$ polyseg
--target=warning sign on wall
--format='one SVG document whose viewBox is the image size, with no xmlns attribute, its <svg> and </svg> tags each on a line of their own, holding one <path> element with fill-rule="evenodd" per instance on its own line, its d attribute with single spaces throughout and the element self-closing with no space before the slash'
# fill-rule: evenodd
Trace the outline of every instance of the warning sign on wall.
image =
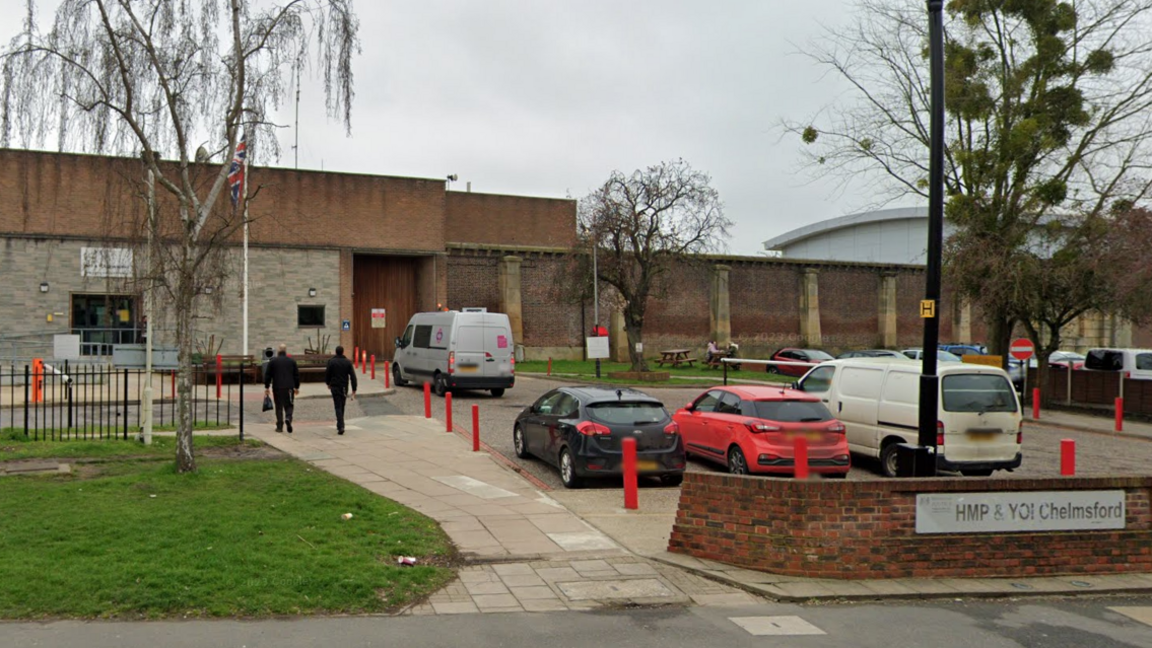
<svg viewBox="0 0 1152 648">
<path fill-rule="evenodd" d="M 371 309 L 371 328 L 386 328 L 386 309 L 382 308 L 376 309 Z"/>
</svg>

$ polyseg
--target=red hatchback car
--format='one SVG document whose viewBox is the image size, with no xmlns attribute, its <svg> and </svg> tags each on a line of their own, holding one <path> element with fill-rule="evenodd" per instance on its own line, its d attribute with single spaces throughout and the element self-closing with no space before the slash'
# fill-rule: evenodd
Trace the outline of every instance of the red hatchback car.
<svg viewBox="0 0 1152 648">
<path fill-rule="evenodd" d="M 673 415 L 673 419 L 678 425 L 687 453 L 727 465 L 729 472 L 735 474 L 762 473 L 794 474 L 794 440 L 799 434 L 807 438 L 810 472 L 843 479 L 850 469 L 850 456 L 843 425 L 834 418 L 818 396 L 795 390 L 768 386 L 726 386 L 710 389 Z"/>
<path fill-rule="evenodd" d="M 805 375 L 812 366 L 835 358 L 822 350 L 791 348 L 783 348 L 773 354 L 770 360 L 792 363 L 806 363 L 804 364 L 796 364 L 766 365 L 767 372 L 799 377 Z"/>
</svg>

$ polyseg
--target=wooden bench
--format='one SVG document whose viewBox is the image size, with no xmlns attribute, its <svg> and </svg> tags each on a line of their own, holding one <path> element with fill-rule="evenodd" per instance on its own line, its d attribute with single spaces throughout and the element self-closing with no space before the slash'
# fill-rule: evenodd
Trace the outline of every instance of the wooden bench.
<svg viewBox="0 0 1152 648">
<path fill-rule="evenodd" d="M 706 364 L 704 368 L 710 368 L 722 369 L 724 364 L 726 364 L 721 361 L 726 358 L 733 357 L 728 352 L 722 351 L 711 356 L 711 358 L 706 360 Z M 740 363 L 728 363 L 729 369 L 736 371 L 740 370 Z"/>
<path fill-rule="evenodd" d="M 301 354 L 291 356 L 297 363 L 301 382 L 323 382 L 327 363 L 334 355 L 324 354 Z"/>
<path fill-rule="evenodd" d="M 261 365 L 255 361 L 255 357 L 251 355 L 228 355 L 222 354 L 219 356 L 221 363 L 222 375 L 222 382 L 230 382 L 237 374 L 241 363 L 245 366 L 244 374 L 245 382 L 258 383 L 262 381 Z M 205 377 L 205 384 L 214 384 L 216 380 L 217 362 L 215 357 L 204 358 L 201 370 Z"/>
</svg>

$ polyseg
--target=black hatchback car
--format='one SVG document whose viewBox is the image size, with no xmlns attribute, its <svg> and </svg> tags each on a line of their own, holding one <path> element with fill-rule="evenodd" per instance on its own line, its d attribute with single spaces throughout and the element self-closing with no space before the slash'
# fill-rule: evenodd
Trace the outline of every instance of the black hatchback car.
<svg viewBox="0 0 1152 648">
<path fill-rule="evenodd" d="M 622 438 L 635 438 L 637 443 L 637 471 L 639 475 L 659 477 L 667 486 L 681 484 L 685 465 L 685 450 L 677 425 L 659 400 L 634 389 L 591 386 L 558 388 L 546 393 L 517 417 L 513 430 L 515 451 L 518 457 L 536 456 L 558 467 L 564 486 L 577 489 L 585 477 L 621 475 L 623 470 Z"/>
</svg>

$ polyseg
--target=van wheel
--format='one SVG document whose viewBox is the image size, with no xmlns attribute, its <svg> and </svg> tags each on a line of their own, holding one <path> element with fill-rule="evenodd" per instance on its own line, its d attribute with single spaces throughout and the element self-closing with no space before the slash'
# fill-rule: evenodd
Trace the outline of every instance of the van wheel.
<svg viewBox="0 0 1152 648">
<path fill-rule="evenodd" d="M 407 381 L 403 379 L 401 372 L 400 366 L 397 364 L 393 364 L 392 369 L 393 378 L 393 382 L 397 387 L 401 387 L 407 385 Z"/>
<path fill-rule="evenodd" d="M 982 477 L 988 477 L 992 475 L 994 471 L 991 469 L 970 469 L 968 470 L 961 470 L 961 474 L 965 476 Z"/>
<path fill-rule="evenodd" d="M 729 450 L 728 457 L 728 469 L 730 474 L 741 475 L 748 474 L 749 470 L 745 456 L 739 447 L 735 446 Z"/>
<path fill-rule="evenodd" d="M 887 477 L 897 477 L 897 443 L 890 443 L 882 449 L 880 457 L 881 467 L 883 475 Z"/>
<path fill-rule="evenodd" d="M 528 458 L 530 455 L 526 447 L 526 442 L 522 428 L 518 423 L 514 428 L 513 437 L 515 453 L 518 458 Z"/>
<path fill-rule="evenodd" d="M 444 397 L 448 390 L 447 381 L 443 374 L 438 373 L 434 376 L 433 383 L 433 390 L 438 397 Z"/>
<path fill-rule="evenodd" d="M 498 398 L 503 396 L 505 392 L 505 388 L 494 388 L 490 390 L 491 396 Z"/>
<path fill-rule="evenodd" d="M 581 487 L 581 480 L 576 473 L 572 456 L 568 448 L 561 449 L 559 460 L 560 476 L 564 486 L 570 489 L 575 489 Z"/>
</svg>

